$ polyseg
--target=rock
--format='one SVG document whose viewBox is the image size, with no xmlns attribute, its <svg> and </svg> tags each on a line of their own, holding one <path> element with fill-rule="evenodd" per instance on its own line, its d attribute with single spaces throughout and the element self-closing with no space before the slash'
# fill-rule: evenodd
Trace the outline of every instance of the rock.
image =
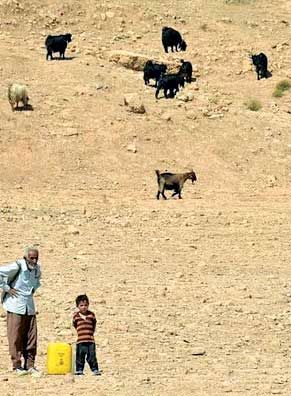
<svg viewBox="0 0 291 396">
<path fill-rule="evenodd" d="M 171 114 L 167 113 L 162 113 L 161 118 L 163 120 L 167 121 L 171 121 L 172 119 L 172 118 Z"/>
<path fill-rule="evenodd" d="M 75 226 L 71 225 L 68 227 L 68 233 L 75 235 L 79 235 L 80 233 L 80 232 Z"/>
<path fill-rule="evenodd" d="M 107 18 L 111 19 L 114 18 L 115 14 L 115 13 L 111 11 L 107 11 L 109 12 L 105 12 L 107 13 L 105 14 Z"/>
<path fill-rule="evenodd" d="M 199 71 L 198 66 L 197 64 L 193 64 L 192 67 L 193 73 L 197 73 Z"/>
<path fill-rule="evenodd" d="M 222 113 L 214 113 L 208 116 L 209 119 L 216 119 L 223 118 L 224 116 L 224 114 Z"/>
<path fill-rule="evenodd" d="M 96 90 L 98 90 L 103 89 L 104 85 L 100 82 L 97 82 L 95 86 Z"/>
<path fill-rule="evenodd" d="M 135 94 L 129 94 L 125 95 L 124 100 L 124 105 L 128 107 L 128 111 L 131 112 L 139 114 L 144 114 L 146 111 L 143 103 L 142 102 L 141 98 L 139 95 L 134 93 Z"/>
<path fill-rule="evenodd" d="M 115 50 L 109 52 L 109 61 L 123 66 L 124 67 L 137 71 L 143 71 L 145 63 L 149 60 L 153 60 L 153 59 L 145 55 L 140 54 L 122 50 Z M 165 61 L 161 59 L 157 59 L 159 60 L 154 60 L 154 62 L 163 63 L 168 66 L 168 72 L 177 72 L 181 64 L 179 60 Z"/>
<path fill-rule="evenodd" d="M 127 68 L 138 71 L 143 71 L 143 69 L 145 64 L 149 59 L 148 57 L 134 53 L 126 51 L 120 51 L 122 50 L 118 51 L 111 51 L 110 55 L 109 56 L 109 61 L 112 62 L 117 63 Z"/>
<path fill-rule="evenodd" d="M 182 101 L 186 102 L 191 101 L 194 99 L 194 94 L 191 92 L 182 92 L 184 93 L 179 93 L 176 97 L 176 99 Z"/>
<path fill-rule="evenodd" d="M 277 181 L 277 177 L 274 175 L 269 175 L 268 178 L 267 182 L 267 186 L 272 187 L 274 187 L 275 186 Z"/>
<path fill-rule="evenodd" d="M 206 354 L 206 351 L 205 350 L 201 348 L 198 348 L 193 351 L 192 352 L 192 356 L 202 356 Z"/>
<path fill-rule="evenodd" d="M 222 22 L 227 23 L 232 23 L 233 22 L 231 18 L 229 17 L 223 17 L 221 20 Z"/>
<path fill-rule="evenodd" d="M 133 143 L 129 143 L 127 147 L 127 151 L 129 151 L 135 153 L 137 152 L 137 150 L 135 142 L 131 142 Z"/>
<path fill-rule="evenodd" d="M 197 82 L 194 82 L 191 87 L 192 90 L 197 91 L 199 90 L 199 86 L 198 86 Z"/>
</svg>

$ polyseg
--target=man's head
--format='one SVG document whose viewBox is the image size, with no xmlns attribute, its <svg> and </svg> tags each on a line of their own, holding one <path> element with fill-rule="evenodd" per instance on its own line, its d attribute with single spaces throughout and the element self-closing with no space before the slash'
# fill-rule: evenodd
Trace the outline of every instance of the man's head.
<svg viewBox="0 0 291 396">
<path fill-rule="evenodd" d="M 82 314 L 86 314 L 88 310 L 89 304 L 89 300 L 87 296 L 87 295 L 83 294 L 85 295 L 79 295 L 76 299 L 76 305 L 81 313 Z"/>
<path fill-rule="evenodd" d="M 24 251 L 24 257 L 28 266 L 30 269 L 35 267 L 36 266 L 38 261 L 39 253 L 38 249 L 34 246 L 27 246 Z"/>
</svg>

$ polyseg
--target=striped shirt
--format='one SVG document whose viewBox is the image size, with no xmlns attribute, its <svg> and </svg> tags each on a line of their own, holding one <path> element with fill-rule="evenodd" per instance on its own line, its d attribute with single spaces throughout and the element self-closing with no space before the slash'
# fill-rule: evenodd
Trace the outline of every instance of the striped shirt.
<svg viewBox="0 0 291 396">
<path fill-rule="evenodd" d="M 73 325 L 76 329 L 78 338 L 77 339 L 77 343 L 90 342 L 95 342 L 94 338 L 94 334 L 96 326 L 96 321 L 95 314 L 92 312 L 88 310 L 86 314 L 84 315 L 79 312 L 75 313 L 73 317 Z"/>
</svg>

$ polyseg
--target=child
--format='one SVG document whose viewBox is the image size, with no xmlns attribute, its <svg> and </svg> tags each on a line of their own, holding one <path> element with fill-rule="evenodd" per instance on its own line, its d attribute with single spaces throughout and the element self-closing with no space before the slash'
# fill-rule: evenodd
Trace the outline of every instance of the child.
<svg viewBox="0 0 291 396">
<path fill-rule="evenodd" d="M 83 375 L 85 360 L 86 359 L 94 375 L 101 375 L 98 366 L 96 355 L 96 350 L 95 345 L 94 334 L 96 326 L 96 321 L 95 314 L 88 310 L 89 304 L 89 298 L 85 295 L 79 295 L 76 299 L 76 305 L 79 311 L 75 313 L 73 317 L 73 326 L 76 328 L 78 337 L 77 341 L 76 350 L 76 375 Z"/>
</svg>

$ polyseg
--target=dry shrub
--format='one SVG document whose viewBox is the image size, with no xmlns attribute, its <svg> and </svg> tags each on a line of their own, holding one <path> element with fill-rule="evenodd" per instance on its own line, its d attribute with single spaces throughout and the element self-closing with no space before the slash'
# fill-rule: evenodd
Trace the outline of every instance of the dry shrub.
<svg viewBox="0 0 291 396">
<path fill-rule="evenodd" d="M 285 91 L 289 90 L 291 86 L 290 81 L 288 80 L 283 80 L 278 83 L 277 83 L 274 93 L 273 91 L 273 96 L 276 97 L 282 97 Z"/>
<path fill-rule="evenodd" d="M 245 101 L 246 108 L 252 111 L 259 111 L 262 107 L 262 105 L 260 101 L 256 99 L 249 99 L 246 103 Z"/>
</svg>

